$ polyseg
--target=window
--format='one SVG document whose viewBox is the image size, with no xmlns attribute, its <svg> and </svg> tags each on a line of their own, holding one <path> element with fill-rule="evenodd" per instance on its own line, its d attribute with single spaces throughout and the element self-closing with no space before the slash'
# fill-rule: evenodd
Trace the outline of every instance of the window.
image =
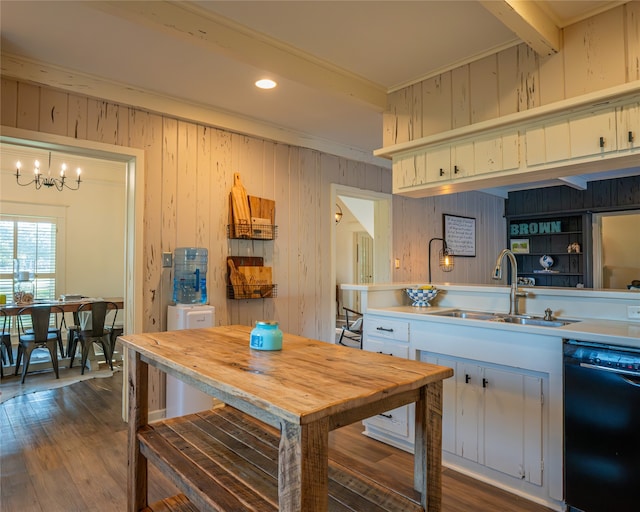
<svg viewBox="0 0 640 512">
<path fill-rule="evenodd" d="M 12 298 L 14 291 L 14 261 L 18 260 L 21 267 L 33 272 L 34 280 L 34 296 L 39 299 L 56 299 L 56 255 L 57 221 L 56 217 L 29 217 L 9 215 L 1 215 L 0 220 L 0 293 Z"/>
</svg>

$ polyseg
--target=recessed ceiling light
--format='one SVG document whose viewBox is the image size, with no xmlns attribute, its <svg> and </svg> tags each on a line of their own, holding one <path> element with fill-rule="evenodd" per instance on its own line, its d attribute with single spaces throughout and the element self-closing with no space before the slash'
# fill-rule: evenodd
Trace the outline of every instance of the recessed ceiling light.
<svg viewBox="0 0 640 512">
<path fill-rule="evenodd" d="M 255 84 L 258 88 L 265 89 L 271 89 L 276 87 L 277 85 L 278 84 L 274 81 L 269 79 L 263 79 L 256 81 Z"/>
</svg>

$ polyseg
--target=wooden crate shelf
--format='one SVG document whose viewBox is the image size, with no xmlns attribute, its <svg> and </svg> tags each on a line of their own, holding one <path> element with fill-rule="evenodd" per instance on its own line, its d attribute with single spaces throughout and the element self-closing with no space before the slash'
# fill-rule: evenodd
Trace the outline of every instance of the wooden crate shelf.
<svg viewBox="0 0 640 512">
<path fill-rule="evenodd" d="M 167 420 L 145 427 L 138 432 L 141 453 L 152 463 L 158 466 L 188 497 L 187 503 L 181 496 L 166 499 L 146 509 L 155 512 L 167 511 L 222 510 L 269 512 L 278 510 L 278 460 L 279 432 L 229 406 Z M 329 511 L 424 512 L 420 504 L 330 459 L 329 464 Z"/>
</svg>

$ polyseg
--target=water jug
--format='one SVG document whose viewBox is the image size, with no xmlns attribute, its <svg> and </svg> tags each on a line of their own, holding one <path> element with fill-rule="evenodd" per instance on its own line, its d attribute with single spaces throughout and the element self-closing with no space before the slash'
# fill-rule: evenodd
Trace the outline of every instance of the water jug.
<svg viewBox="0 0 640 512">
<path fill-rule="evenodd" d="M 189 247 L 185 248 L 176 248 L 174 254 L 174 273 L 173 302 L 183 304 L 206 304 L 208 301 L 206 285 L 206 277 L 208 257 L 208 251 L 204 248 L 196 248 Z"/>
</svg>

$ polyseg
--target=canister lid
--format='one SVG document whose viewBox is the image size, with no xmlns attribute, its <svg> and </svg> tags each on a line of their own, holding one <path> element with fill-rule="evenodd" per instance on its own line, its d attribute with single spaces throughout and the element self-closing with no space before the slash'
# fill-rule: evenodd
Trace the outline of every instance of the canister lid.
<svg viewBox="0 0 640 512">
<path fill-rule="evenodd" d="M 256 325 L 259 326 L 278 326 L 278 322 L 276 321 L 256 321 Z"/>
</svg>

